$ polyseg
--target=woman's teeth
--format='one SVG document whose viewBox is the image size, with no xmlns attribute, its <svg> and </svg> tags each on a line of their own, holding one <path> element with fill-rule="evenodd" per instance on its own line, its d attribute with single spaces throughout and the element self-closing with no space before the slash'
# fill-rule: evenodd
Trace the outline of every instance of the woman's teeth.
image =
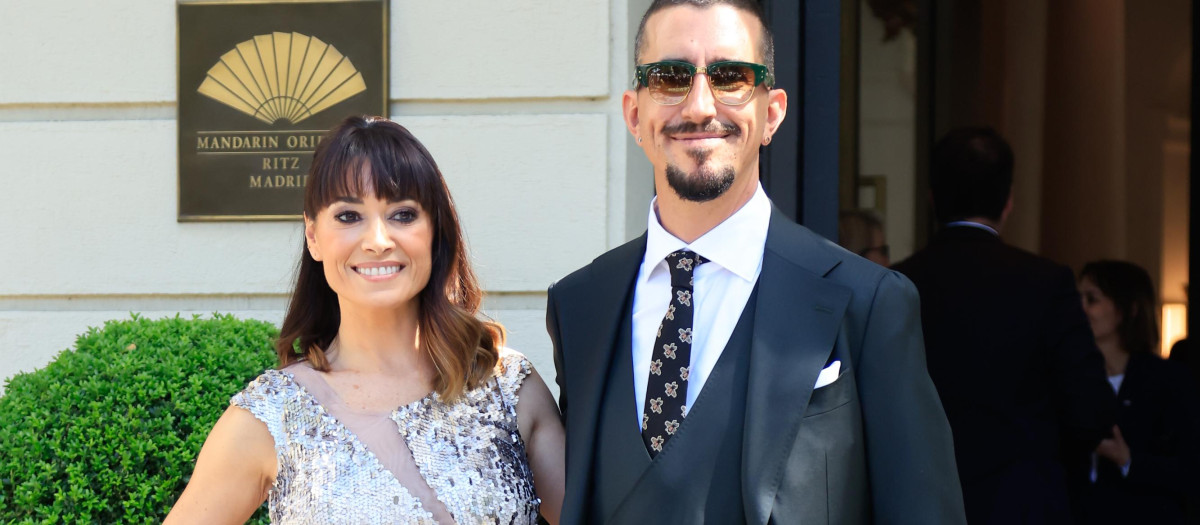
<svg viewBox="0 0 1200 525">
<path fill-rule="evenodd" d="M 386 267 L 354 268 L 359 273 L 368 276 L 382 276 L 396 273 L 400 270 L 400 266 L 384 266 Z"/>
</svg>

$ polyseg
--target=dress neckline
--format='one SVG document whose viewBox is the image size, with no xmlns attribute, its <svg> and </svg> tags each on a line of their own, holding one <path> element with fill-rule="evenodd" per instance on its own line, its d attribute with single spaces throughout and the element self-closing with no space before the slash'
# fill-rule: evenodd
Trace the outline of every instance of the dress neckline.
<svg viewBox="0 0 1200 525">
<path fill-rule="evenodd" d="M 396 473 L 386 467 L 383 462 L 367 444 L 338 417 L 329 412 L 317 397 L 296 378 L 293 372 L 281 369 L 274 369 L 297 388 L 298 392 L 325 422 L 340 432 L 351 447 L 362 453 L 371 470 L 386 473 L 401 493 L 414 501 L 421 511 L 428 514 L 428 518 L 440 522 L 422 499 L 412 492 L 399 478 Z M 429 484 L 420 468 L 403 432 L 400 428 L 396 417 L 403 409 L 418 406 L 437 395 L 435 391 L 422 398 L 395 409 L 389 413 L 355 413 L 361 415 L 376 416 L 389 419 L 397 426 L 397 433 L 405 445 L 405 449 L 416 466 L 418 475 L 430 490 L 437 504 L 453 519 L 452 524 L 457 522 L 449 508 L 440 498 L 435 487 Z"/>
<path fill-rule="evenodd" d="M 410 402 L 401 404 L 386 411 L 379 411 L 359 410 L 354 408 L 346 402 L 339 392 L 328 383 L 323 372 L 314 369 L 303 363 L 298 363 L 278 370 L 289 375 L 294 383 L 304 389 L 308 395 L 320 404 L 320 400 L 307 389 L 301 381 L 297 380 L 294 372 L 286 370 L 292 366 L 303 366 L 313 372 L 312 376 L 316 378 L 326 390 L 328 390 L 334 401 L 347 411 L 355 415 L 389 417 L 394 420 L 397 414 L 410 412 L 417 407 L 427 402 L 432 402 L 441 400 L 436 391 L 432 390 L 420 397 Z"/>
</svg>

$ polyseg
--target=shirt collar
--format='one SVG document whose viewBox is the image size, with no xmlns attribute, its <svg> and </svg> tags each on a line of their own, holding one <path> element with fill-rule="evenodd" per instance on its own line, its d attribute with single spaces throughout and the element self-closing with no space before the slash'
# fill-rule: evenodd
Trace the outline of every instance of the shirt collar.
<svg viewBox="0 0 1200 525">
<path fill-rule="evenodd" d="M 648 216 L 646 249 L 642 265 L 642 275 L 647 278 L 670 253 L 686 248 L 698 254 L 749 282 L 753 282 L 760 268 L 771 214 L 771 203 L 759 183 L 752 198 L 732 215 L 691 243 L 685 243 L 665 230 L 659 222 L 657 215 L 657 198 L 652 200 Z"/>
<path fill-rule="evenodd" d="M 987 231 L 994 235 L 999 236 L 999 233 L 993 228 L 987 225 L 971 221 L 955 221 L 946 223 L 945 227 L 971 227 Z"/>
</svg>

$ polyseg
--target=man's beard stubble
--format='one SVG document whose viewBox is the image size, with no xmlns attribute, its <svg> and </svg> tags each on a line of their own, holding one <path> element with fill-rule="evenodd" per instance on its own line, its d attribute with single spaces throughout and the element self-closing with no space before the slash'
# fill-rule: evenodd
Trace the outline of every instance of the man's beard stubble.
<svg viewBox="0 0 1200 525">
<path fill-rule="evenodd" d="M 681 199 L 694 202 L 705 202 L 710 201 L 724 194 L 732 185 L 736 177 L 736 170 L 731 166 L 712 167 L 705 164 L 712 151 L 706 150 L 693 150 L 688 152 L 697 166 L 695 173 L 690 175 L 674 164 L 668 163 L 665 170 L 666 179 L 669 185 Z M 734 136 L 740 135 L 740 130 L 734 126 L 713 120 L 705 126 L 700 126 L 693 123 L 683 123 L 665 128 L 664 133 L 681 133 L 705 131 L 710 132 L 723 131 Z"/>
<path fill-rule="evenodd" d="M 682 200 L 697 202 L 705 202 L 710 201 L 724 194 L 732 185 L 735 179 L 736 172 L 732 166 L 724 166 L 715 169 L 711 167 L 702 165 L 698 167 L 696 173 L 691 176 L 672 164 L 668 164 L 665 171 L 668 184 Z"/>
</svg>

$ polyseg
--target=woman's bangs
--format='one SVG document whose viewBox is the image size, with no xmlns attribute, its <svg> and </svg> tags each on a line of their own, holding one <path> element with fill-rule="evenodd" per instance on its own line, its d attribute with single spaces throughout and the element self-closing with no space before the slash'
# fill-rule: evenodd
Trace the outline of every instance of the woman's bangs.
<svg viewBox="0 0 1200 525">
<path fill-rule="evenodd" d="M 391 148 L 373 148 L 368 156 L 362 160 L 362 166 L 370 168 L 364 171 L 361 166 L 357 171 L 361 174 L 369 170 L 369 176 L 357 176 L 360 194 L 373 193 L 376 197 L 389 202 L 397 202 L 410 199 L 417 201 L 426 211 L 431 211 L 434 200 L 431 183 L 438 180 L 436 167 L 410 145 L 401 143 Z"/>
<path fill-rule="evenodd" d="M 313 188 L 306 203 L 306 211 L 314 214 L 335 202 L 346 197 L 361 198 L 371 195 L 389 202 L 397 202 L 409 199 L 415 200 L 426 210 L 430 209 L 434 200 L 430 182 L 437 180 L 436 167 L 409 148 L 393 146 L 389 147 L 367 147 L 353 148 L 346 152 L 332 152 L 323 164 L 314 170 Z"/>
</svg>

